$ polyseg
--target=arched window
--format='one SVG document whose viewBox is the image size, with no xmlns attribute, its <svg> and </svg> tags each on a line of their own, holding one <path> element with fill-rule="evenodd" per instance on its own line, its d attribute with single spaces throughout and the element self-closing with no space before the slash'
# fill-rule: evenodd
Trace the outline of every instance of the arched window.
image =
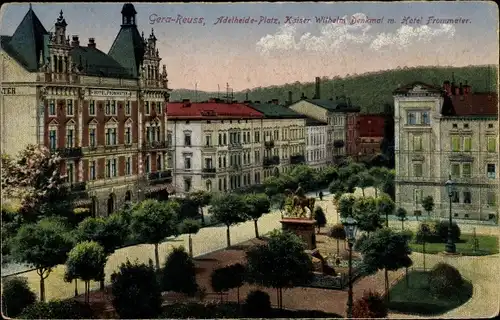
<svg viewBox="0 0 500 320">
<path fill-rule="evenodd" d="M 107 210 L 108 216 L 112 214 L 115 210 L 115 198 L 114 194 L 110 194 L 108 199 L 107 202 Z"/>
<path fill-rule="evenodd" d="M 206 183 L 206 190 L 210 192 L 211 192 L 212 188 L 212 184 L 211 180 L 207 180 Z"/>
</svg>

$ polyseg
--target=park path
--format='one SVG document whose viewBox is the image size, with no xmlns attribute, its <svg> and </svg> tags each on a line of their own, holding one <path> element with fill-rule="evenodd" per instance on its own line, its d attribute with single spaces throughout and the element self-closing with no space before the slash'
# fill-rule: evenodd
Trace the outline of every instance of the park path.
<svg viewBox="0 0 500 320">
<path fill-rule="evenodd" d="M 426 255 L 426 266 L 430 267 L 437 262 L 448 259 L 450 264 L 457 266 L 464 276 L 474 282 L 474 293 L 472 299 L 462 306 L 447 313 L 451 317 L 483 317 L 495 314 L 495 310 L 498 310 L 498 285 L 500 281 L 500 272 L 499 255 L 480 257 L 444 257 L 436 255 Z M 193 254 L 197 256 L 226 248 L 226 226 L 213 226 L 203 228 L 193 237 Z M 154 246 L 143 244 L 120 249 L 109 257 L 105 270 L 107 277 L 105 282 L 110 283 L 110 276 L 113 272 L 118 270 L 120 265 L 128 259 L 146 263 L 150 259 L 154 260 Z M 74 293 L 74 285 L 63 282 L 64 266 L 58 266 L 46 280 L 46 299 L 60 299 L 72 297 Z M 231 227 L 231 243 L 236 244 L 255 238 L 254 223 L 250 221 Z M 276 210 L 259 218 L 259 233 L 264 234 L 281 227 L 280 220 L 282 215 Z M 187 248 L 188 244 L 188 235 L 181 235 L 163 242 L 159 247 L 160 263 L 164 263 L 166 257 L 173 247 L 183 246 Z M 332 202 L 332 197 L 328 194 L 322 202 L 317 199 L 317 204 L 323 207 L 329 225 L 337 224 L 337 214 Z M 499 230 L 498 226 L 472 225 L 461 225 L 462 233 L 470 233 L 475 226 L 477 234 L 489 234 L 498 236 Z M 38 295 L 39 292 L 39 278 L 34 270 L 19 275 L 27 278 L 30 285 Z M 414 252 L 412 256 L 416 267 L 421 266 L 422 255 Z M 408 221 L 405 225 L 405 229 L 416 229 L 418 222 Z M 396 229 L 401 228 L 401 223 L 397 221 L 390 221 L 390 226 Z M 389 318 L 407 318 L 410 316 L 390 313 Z M 83 293 L 83 283 L 78 281 L 78 292 Z M 98 283 L 93 282 L 90 289 L 98 289 Z M 372 195 L 374 190 L 365 191 L 367 196 Z M 356 195 L 361 195 L 361 190 L 356 190 Z"/>
</svg>

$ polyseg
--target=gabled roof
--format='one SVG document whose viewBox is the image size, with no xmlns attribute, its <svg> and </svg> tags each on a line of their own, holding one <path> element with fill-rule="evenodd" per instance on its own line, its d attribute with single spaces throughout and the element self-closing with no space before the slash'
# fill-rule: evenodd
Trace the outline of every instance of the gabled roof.
<svg viewBox="0 0 500 320">
<path fill-rule="evenodd" d="M 78 66 L 82 68 L 82 72 L 87 75 L 93 76 L 125 78 L 133 78 L 133 69 L 127 70 L 111 57 L 107 55 L 103 52 L 96 48 L 79 46 L 71 49 L 71 53 L 72 59 Z"/>
<path fill-rule="evenodd" d="M 433 93 L 442 93 L 443 91 L 444 90 L 439 87 L 433 86 L 420 81 L 416 81 L 409 84 L 399 87 L 393 91 L 393 94 L 403 94 L 408 93 L 412 91 L 416 93 L 420 91 L 425 91 Z"/>
<path fill-rule="evenodd" d="M 329 111 L 330 112 L 359 112 L 361 108 L 351 105 L 348 100 L 342 99 L 333 100 L 315 99 L 303 99 L 303 100 L 320 107 Z"/>
<path fill-rule="evenodd" d="M 446 116 L 456 116 L 460 117 L 473 116 L 498 116 L 498 94 L 486 92 L 484 93 L 472 93 L 465 95 L 457 95 L 447 96 L 443 105 L 442 115 Z"/>
<path fill-rule="evenodd" d="M 169 102 L 167 106 L 167 115 L 169 119 L 194 119 L 205 120 L 228 119 L 259 119 L 264 118 L 264 115 L 260 112 L 242 103 L 212 102 L 191 102 L 185 101 L 183 102 Z"/>
<path fill-rule="evenodd" d="M 298 119 L 303 118 L 307 117 L 298 113 L 293 110 L 283 106 L 277 104 L 271 103 L 247 103 L 245 104 L 261 113 L 267 118 L 290 118 L 288 119 L 294 118 Z"/>
<path fill-rule="evenodd" d="M 29 71 L 34 71 L 38 70 L 41 51 L 43 50 L 44 36 L 48 34 L 46 30 L 34 12 L 31 7 L 28 11 L 10 39 L 6 37 L 2 37 L 2 48 L 11 56 L 15 59 Z"/>
<path fill-rule="evenodd" d="M 116 61 L 134 77 L 139 77 L 139 65 L 142 63 L 145 50 L 145 44 L 135 25 L 122 25 L 122 26 L 109 51 L 108 55 Z"/>
<path fill-rule="evenodd" d="M 327 123 L 310 117 L 306 117 L 306 126 L 327 126 Z"/>
</svg>

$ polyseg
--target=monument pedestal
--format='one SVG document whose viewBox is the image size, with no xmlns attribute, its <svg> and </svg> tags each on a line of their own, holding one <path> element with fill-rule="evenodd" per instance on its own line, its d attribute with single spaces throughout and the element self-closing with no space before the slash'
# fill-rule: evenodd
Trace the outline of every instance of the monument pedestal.
<svg viewBox="0 0 500 320">
<path fill-rule="evenodd" d="M 315 228 L 316 221 L 315 220 L 300 218 L 285 218 L 280 221 L 282 225 L 282 230 L 292 232 L 299 236 L 306 244 L 306 250 L 312 250 L 316 249 L 316 245 Z"/>
</svg>

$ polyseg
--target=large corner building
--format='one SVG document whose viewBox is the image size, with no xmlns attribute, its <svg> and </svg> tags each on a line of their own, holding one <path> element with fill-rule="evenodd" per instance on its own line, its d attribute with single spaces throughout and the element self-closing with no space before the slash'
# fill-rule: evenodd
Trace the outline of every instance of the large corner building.
<svg viewBox="0 0 500 320">
<path fill-rule="evenodd" d="M 155 193 L 168 192 L 171 180 L 171 174 L 167 167 L 166 146 L 167 122 L 166 105 L 169 95 L 166 67 L 160 68 L 160 55 L 156 45 L 157 40 L 153 32 L 146 38 L 138 32 L 135 7 L 128 3 L 123 6 L 117 35 L 108 53 L 101 51 L 97 42 L 93 37 L 83 44 L 77 36 L 68 36 L 68 25 L 61 10 L 59 17 L 55 16 L 54 32 L 48 33 L 31 7 L 12 36 L 1 36 L 1 79 L 2 91 L 0 106 L 2 111 L 1 128 L 1 143 L 3 152 L 14 156 L 29 144 L 43 145 L 60 154 L 64 159 L 62 170 L 68 175 L 68 182 L 73 190 L 82 193 L 78 205 L 90 207 L 94 215 L 106 215 L 121 207 L 125 201 L 132 201 Z"/>
</svg>

